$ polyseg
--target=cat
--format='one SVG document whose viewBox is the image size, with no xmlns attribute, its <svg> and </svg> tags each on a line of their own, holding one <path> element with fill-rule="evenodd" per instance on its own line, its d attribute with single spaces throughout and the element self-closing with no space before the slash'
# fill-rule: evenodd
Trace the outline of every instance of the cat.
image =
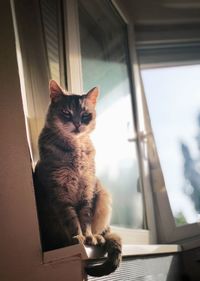
<svg viewBox="0 0 200 281">
<path fill-rule="evenodd" d="M 111 199 L 110 195 L 95 176 L 95 150 L 89 137 L 90 132 L 94 130 L 96 121 L 96 111 L 95 109 L 99 91 L 97 87 L 90 90 L 87 94 L 81 95 L 70 94 L 59 86 L 56 81 L 51 80 L 49 86 L 51 102 L 49 106 L 44 127 L 39 137 L 39 150 L 40 158 L 36 165 L 34 175 L 35 191 L 41 235 L 42 247 L 43 251 L 47 251 L 79 243 L 89 245 L 98 245 L 104 248 L 108 254 L 105 262 L 100 265 L 92 266 L 86 266 L 85 270 L 89 275 L 96 276 L 103 276 L 111 273 L 119 266 L 121 258 L 121 240 L 119 236 L 111 232 L 109 227 L 111 215 Z"/>
</svg>

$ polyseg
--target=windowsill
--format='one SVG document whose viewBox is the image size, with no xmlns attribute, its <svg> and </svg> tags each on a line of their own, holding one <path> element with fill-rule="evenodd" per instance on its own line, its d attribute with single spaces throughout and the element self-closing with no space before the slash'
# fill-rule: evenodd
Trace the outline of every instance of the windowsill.
<svg viewBox="0 0 200 281">
<path fill-rule="evenodd" d="M 152 245 L 152 244 L 150 245 L 123 245 L 122 250 L 122 255 L 125 256 L 134 256 L 149 255 L 166 254 L 179 252 L 181 249 L 182 248 L 178 245 L 170 244 L 158 244 Z"/>
<path fill-rule="evenodd" d="M 75 245 L 67 247 L 61 249 L 51 250 L 53 251 L 44 252 L 43 257 L 44 264 L 45 263 L 50 263 L 57 262 L 61 260 L 67 260 L 75 258 L 78 258 L 84 260 L 91 259 L 95 259 L 102 258 L 105 254 L 105 252 L 97 247 L 87 247 L 83 245 Z M 180 251 L 181 247 L 178 245 L 160 245 L 156 244 L 158 245 L 123 245 L 122 250 L 122 255 L 125 256 L 139 256 L 154 255 L 163 254 L 176 253 Z"/>
</svg>

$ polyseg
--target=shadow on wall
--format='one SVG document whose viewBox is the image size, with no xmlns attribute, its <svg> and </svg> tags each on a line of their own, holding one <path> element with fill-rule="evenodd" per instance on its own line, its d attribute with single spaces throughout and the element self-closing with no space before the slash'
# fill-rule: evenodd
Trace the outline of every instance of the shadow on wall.
<svg viewBox="0 0 200 281">
<path fill-rule="evenodd" d="M 175 254 L 171 260 L 171 261 L 167 276 L 166 281 L 189 281 L 189 279 L 187 279 L 187 277 L 185 273 L 184 268 L 182 265 L 182 263 L 181 258 L 179 254 Z"/>
</svg>

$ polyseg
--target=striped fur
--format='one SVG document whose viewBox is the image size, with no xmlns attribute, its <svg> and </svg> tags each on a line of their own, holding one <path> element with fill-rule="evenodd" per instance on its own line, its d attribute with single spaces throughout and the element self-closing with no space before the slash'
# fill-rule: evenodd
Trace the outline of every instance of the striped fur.
<svg viewBox="0 0 200 281">
<path fill-rule="evenodd" d="M 95 128 L 96 113 L 95 108 L 98 91 L 97 87 L 93 89 L 85 95 L 81 96 L 70 94 L 66 94 L 55 81 L 50 81 L 50 89 L 51 103 L 48 110 L 45 125 L 39 137 L 39 144 L 40 158 L 36 166 L 34 176 L 35 186 L 35 190 L 41 234 L 42 248 L 46 251 L 78 243 L 83 243 L 89 245 L 98 245 L 105 248 L 108 253 L 108 257 L 104 264 L 98 266 L 85 268 L 89 275 L 100 276 L 110 273 L 118 267 L 121 257 L 121 240 L 117 235 L 110 233 L 109 228 L 111 213 L 111 197 L 101 184 L 95 175 L 95 165 L 94 161 L 95 151 L 88 134 Z"/>
</svg>

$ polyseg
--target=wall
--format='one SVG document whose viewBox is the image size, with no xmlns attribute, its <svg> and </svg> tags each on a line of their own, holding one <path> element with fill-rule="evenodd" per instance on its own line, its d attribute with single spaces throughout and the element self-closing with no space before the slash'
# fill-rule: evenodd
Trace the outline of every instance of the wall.
<svg viewBox="0 0 200 281">
<path fill-rule="evenodd" d="M 155 256 L 148 256 L 134 257 L 124 258 L 120 267 L 117 271 L 113 273 L 109 276 L 105 276 L 97 279 L 100 281 L 111 281 L 109 280 L 116 281 L 145 281 L 149 280 L 154 281 L 181 281 L 180 262 L 178 255 L 164 255 L 160 256 L 159 255 Z M 95 278 L 89 277 L 87 281 L 95 281 Z"/>
<path fill-rule="evenodd" d="M 15 41 L 10 1 L 6 0 L 0 0 L 0 32 L 1 36 L 0 53 L 0 121 L 1 125 L 0 146 L 0 219 L 1 223 L 0 240 L 0 281 L 44 281 L 46 280 L 51 281 L 60 280 L 77 281 L 82 280 L 82 264 L 80 255 L 64 260 L 58 262 L 43 264 L 42 255 L 40 244 L 39 232 L 35 202 L 32 178 L 31 164 L 26 135 L 24 114 L 23 111 L 20 85 L 17 62 Z"/>
</svg>

